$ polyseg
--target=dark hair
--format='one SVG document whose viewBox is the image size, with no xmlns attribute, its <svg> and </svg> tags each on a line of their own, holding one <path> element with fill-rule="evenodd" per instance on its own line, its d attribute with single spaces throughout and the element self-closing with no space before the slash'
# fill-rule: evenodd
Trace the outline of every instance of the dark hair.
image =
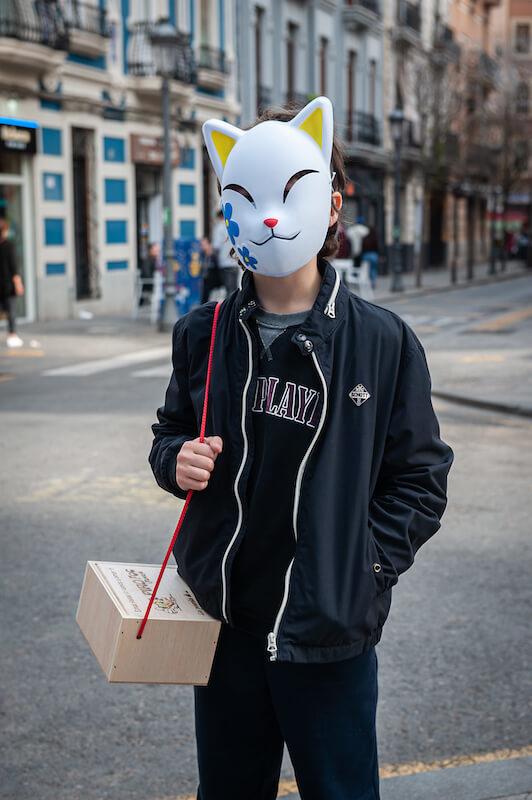
<svg viewBox="0 0 532 800">
<path fill-rule="evenodd" d="M 344 192 L 346 183 L 344 144 L 334 130 L 330 170 L 336 173 L 333 182 L 333 191 Z M 289 105 L 284 107 L 270 107 L 263 110 L 258 116 L 255 122 L 243 129 L 248 130 L 263 122 L 271 120 L 287 122 L 294 118 L 301 109 L 300 106 Z M 329 228 L 324 242 L 318 254 L 318 258 L 331 258 L 337 253 L 340 244 L 338 235 L 338 231 L 341 220 L 342 210 L 339 210 L 337 221 Z M 237 251 L 233 247 L 229 255 L 235 256 Z M 218 192 L 221 196 L 221 185 L 217 179 Z"/>
</svg>

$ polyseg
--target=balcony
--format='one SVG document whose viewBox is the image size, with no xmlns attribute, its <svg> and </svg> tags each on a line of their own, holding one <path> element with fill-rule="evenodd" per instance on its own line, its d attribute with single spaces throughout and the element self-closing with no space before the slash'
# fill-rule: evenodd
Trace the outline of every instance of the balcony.
<svg viewBox="0 0 532 800">
<path fill-rule="evenodd" d="M 497 85 L 499 76 L 499 66 L 496 60 L 484 52 L 481 52 L 479 56 L 478 65 L 478 71 L 479 79 L 488 87 L 493 88 Z"/>
<path fill-rule="evenodd" d="M 94 58 L 105 54 L 107 49 L 107 40 L 110 36 L 110 30 L 105 9 L 92 4 L 75 0 L 64 0 L 62 5 L 64 17 L 69 33 L 69 50 L 74 53 Z"/>
<path fill-rule="evenodd" d="M 223 50 L 203 43 L 199 48 L 198 57 L 198 67 L 197 82 L 200 87 L 212 90 L 217 90 L 224 87 L 226 76 L 228 72 L 228 66 L 225 59 L 225 54 Z"/>
<path fill-rule="evenodd" d="M 450 63 L 455 64 L 460 61 L 461 52 L 461 48 L 454 38 L 454 31 L 440 22 L 436 26 L 435 30 L 433 50 L 432 55 L 444 63 Z"/>
<path fill-rule="evenodd" d="M 127 63 L 128 73 L 134 77 L 134 89 L 137 93 L 152 96 L 160 96 L 161 80 L 157 73 L 152 51 L 151 36 L 154 24 L 150 22 L 138 22 L 131 27 L 127 54 Z M 176 65 L 171 83 L 171 92 L 176 93 L 187 93 L 190 85 L 195 84 L 197 79 L 197 68 L 191 44 L 190 34 L 180 32 L 176 58 Z"/>
<path fill-rule="evenodd" d="M 404 133 L 403 144 L 405 148 L 410 148 L 416 150 L 420 150 L 422 146 L 421 139 L 419 133 L 418 126 L 410 119 L 406 118 L 404 121 Z"/>
<path fill-rule="evenodd" d="M 381 18 L 380 0 L 345 0 L 342 10 L 342 17 L 346 29 L 358 32 L 379 25 Z"/>
<path fill-rule="evenodd" d="M 421 15 L 421 6 L 419 2 L 412 2 L 409 0 L 397 0 L 397 22 L 396 26 L 393 30 L 393 37 L 395 42 L 399 45 L 406 47 L 412 46 L 417 47 L 421 46 L 421 26 L 422 22 Z"/>
<path fill-rule="evenodd" d="M 370 114 L 360 111 L 356 111 L 346 115 L 345 139 L 347 143 L 352 143 L 380 147 L 382 143 L 382 138 L 380 124 L 376 117 Z"/>
<path fill-rule="evenodd" d="M 45 3 L 38 5 L 31 0 L 0 0 L 0 63 L 28 72 L 41 73 L 57 66 L 63 62 L 68 45 L 68 28 L 61 10 L 55 6 Z"/>
</svg>

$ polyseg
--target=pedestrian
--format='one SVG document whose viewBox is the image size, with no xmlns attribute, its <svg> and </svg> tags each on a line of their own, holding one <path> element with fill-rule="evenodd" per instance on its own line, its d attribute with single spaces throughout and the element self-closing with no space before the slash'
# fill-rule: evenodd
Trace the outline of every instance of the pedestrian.
<svg viewBox="0 0 532 800">
<path fill-rule="evenodd" d="M 141 291 L 139 297 L 139 306 L 143 306 L 146 301 L 151 303 L 154 286 L 154 277 L 157 270 L 161 268 L 161 251 L 160 244 L 155 241 L 149 242 L 147 258 L 142 261 L 140 270 L 141 286 Z"/>
<path fill-rule="evenodd" d="M 372 288 L 375 290 L 377 281 L 379 258 L 379 245 L 377 233 L 373 226 L 369 226 L 368 232 L 362 240 L 360 253 L 361 259 L 361 263 L 368 262 L 369 275 Z"/>
<path fill-rule="evenodd" d="M 199 439 L 214 301 L 200 306 L 177 320 L 173 333 L 173 371 L 163 405 L 158 409 L 149 461 L 159 486 L 180 498 L 195 490 L 173 551 L 179 572 L 205 612 L 222 622 L 208 685 L 194 687 L 194 712 L 199 776 L 198 800 L 275 800 L 286 742 L 302 800 L 379 800 L 378 754 L 375 724 L 378 692 L 376 647 L 390 608 L 392 587 L 412 564 L 417 550 L 438 530 L 447 502 L 447 475 L 455 454 L 441 438 L 431 399 L 430 377 L 423 347 L 412 329 L 394 312 L 371 303 L 350 292 L 329 260 L 335 254 L 345 174 L 342 146 L 334 134 L 332 103 L 318 96 L 298 112 L 267 110 L 245 131 L 215 118 L 203 123 L 203 134 L 220 186 L 229 235 L 244 266 L 241 288 L 227 297 L 219 308 L 206 439 Z"/>
<path fill-rule="evenodd" d="M 368 234 L 369 229 L 365 222 L 365 218 L 361 215 L 359 215 L 354 225 L 348 227 L 346 233 L 351 243 L 351 254 L 353 258 L 353 263 L 356 268 L 360 267 L 361 261 L 361 253 L 362 239 Z"/>
<path fill-rule="evenodd" d="M 223 285 L 221 280 L 220 271 L 218 265 L 217 256 L 208 237 L 202 237 L 200 244 L 200 255 L 202 280 L 201 299 L 201 303 L 208 302 L 211 291 Z"/>
<path fill-rule="evenodd" d="M 241 270 L 238 264 L 238 260 L 235 256 L 231 241 L 228 235 L 228 222 L 225 218 L 223 210 L 219 209 L 216 214 L 216 222 L 214 227 L 212 243 L 216 256 L 222 282 L 228 294 L 234 291 L 239 285 L 239 279 Z"/>
<path fill-rule="evenodd" d="M 16 332 L 16 297 L 24 295 L 24 285 L 18 270 L 16 254 L 14 243 L 9 237 L 10 224 L 7 219 L 1 217 L 0 222 L 0 309 L 7 315 L 8 331 L 6 343 L 8 347 L 19 347 L 23 345 L 23 341 Z"/>
</svg>

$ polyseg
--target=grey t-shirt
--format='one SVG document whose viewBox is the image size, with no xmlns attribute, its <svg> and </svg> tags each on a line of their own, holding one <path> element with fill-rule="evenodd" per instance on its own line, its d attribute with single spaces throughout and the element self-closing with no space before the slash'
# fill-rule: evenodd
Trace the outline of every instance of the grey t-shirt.
<svg viewBox="0 0 532 800">
<path fill-rule="evenodd" d="M 268 311 L 259 306 L 255 316 L 260 335 L 266 352 L 274 340 L 290 326 L 301 324 L 306 318 L 312 309 L 309 309 L 298 312 L 283 314 L 276 313 Z"/>
</svg>

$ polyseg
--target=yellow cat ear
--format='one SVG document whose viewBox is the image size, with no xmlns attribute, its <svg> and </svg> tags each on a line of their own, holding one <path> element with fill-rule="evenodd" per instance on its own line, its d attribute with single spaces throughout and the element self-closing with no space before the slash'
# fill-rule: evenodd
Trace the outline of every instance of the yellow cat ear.
<svg viewBox="0 0 532 800">
<path fill-rule="evenodd" d="M 219 180 L 222 181 L 222 177 L 226 162 L 234 146 L 238 140 L 243 134 L 242 130 L 224 121 L 215 119 L 210 119 L 205 122 L 202 127 L 202 131 L 204 139 L 210 159 Z"/>
<path fill-rule="evenodd" d="M 316 108 L 298 127 L 302 130 L 306 131 L 316 142 L 320 148 L 322 148 L 323 132 L 323 113 L 321 108 Z"/>
<path fill-rule="evenodd" d="M 334 126 L 333 119 L 333 109 L 331 101 L 326 96 L 321 96 L 314 99 L 305 106 L 288 124 L 301 130 L 308 134 L 315 142 L 320 149 L 325 160 L 329 166 L 332 154 L 333 130 Z"/>
</svg>

